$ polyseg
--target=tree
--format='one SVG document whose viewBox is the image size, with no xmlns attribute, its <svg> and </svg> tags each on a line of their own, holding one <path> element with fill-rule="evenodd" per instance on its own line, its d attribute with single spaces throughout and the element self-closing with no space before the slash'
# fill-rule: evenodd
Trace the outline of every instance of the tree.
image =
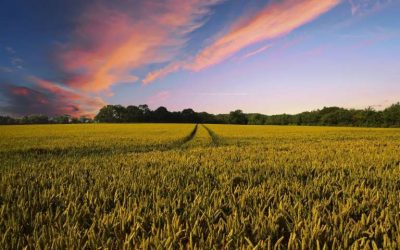
<svg viewBox="0 0 400 250">
<path fill-rule="evenodd" d="M 246 116 L 242 111 L 243 110 L 237 110 L 230 112 L 229 117 L 229 123 L 236 124 L 247 124 L 248 120 Z"/>
<path fill-rule="evenodd" d="M 139 107 L 130 105 L 126 109 L 126 117 L 128 122 L 142 122 L 143 120 L 143 114 L 141 109 L 139 109 Z"/>
<path fill-rule="evenodd" d="M 110 123 L 113 122 L 117 122 L 116 115 L 116 113 L 113 105 L 107 105 L 100 109 L 99 113 L 95 116 L 95 120 L 101 122 L 106 122 Z"/>
<path fill-rule="evenodd" d="M 182 122 L 189 123 L 196 123 L 198 122 L 198 118 L 197 114 L 194 110 L 189 108 L 190 109 L 186 109 L 182 110 L 181 114 L 181 118 Z"/>
<path fill-rule="evenodd" d="M 164 107 L 162 106 L 158 108 L 152 113 L 153 119 L 156 122 L 169 122 L 170 120 L 170 112 Z"/>
<path fill-rule="evenodd" d="M 70 121 L 71 117 L 68 115 L 59 115 L 61 116 L 56 116 L 52 118 L 52 120 L 54 123 L 61 124 L 68 124 Z"/>
<path fill-rule="evenodd" d="M 391 126 L 396 127 L 400 126 L 400 102 L 399 102 L 395 104 L 394 104 L 387 108 L 383 111 L 383 115 L 384 121 L 387 126 Z"/>
<path fill-rule="evenodd" d="M 251 114 L 249 115 L 248 116 L 248 124 L 256 125 L 260 125 L 264 124 L 265 120 L 265 116 L 260 114 Z"/>
<path fill-rule="evenodd" d="M 96 121 L 103 122 L 171 122 L 180 123 L 178 122 L 196 123 L 212 123 L 251 124 L 260 124 L 283 125 L 295 124 L 300 125 L 330 125 L 353 126 L 400 126 L 400 103 L 396 103 L 383 111 L 376 111 L 370 107 L 364 110 L 348 109 L 337 107 L 324 107 L 323 109 L 291 115 L 287 114 L 273 115 L 269 116 L 260 114 L 245 114 L 240 110 L 233 111 L 228 114 L 219 114 L 215 115 L 204 112 L 197 113 L 192 108 L 185 109 L 180 112 L 170 112 L 164 107 L 160 107 L 153 111 L 146 105 L 132 106 L 124 107 L 120 105 L 107 105 L 100 110 L 96 117 Z M 6 123 L 6 118 L 3 118 L 3 123 Z"/>
<path fill-rule="evenodd" d="M 31 115 L 29 116 L 25 116 L 21 119 L 21 123 L 24 124 L 48 124 L 49 122 L 49 118 L 45 115 Z"/>
<path fill-rule="evenodd" d="M 11 117 L 7 116 L 0 116 L 0 125 L 7 125 L 18 124 L 18 120 L 15 119 Z"/>
<path fill-rule="evenodd" d="M 110 122 L 117 123 L 126 122 L 128 121 L 126 108 L 120 105 L 107 105 L 102 108 L 97 115 L 96 114 L 95 120 L 101 122 Z"/>
<path fill-rule="evenodd" d="M 198 122 L 201 123 L 220 123 L 222 122 L 218 122 L 218 121 L 215 115 L 210 114 L 206 112 L 199 112 L 201 113 L 196 113 L 198 118 Z"/>
<path fill-rule="evenodd" d="M 83 116 L 82 115 L 79 119 L 79 122 L 82 123 L 92 123 L 93 121 L 93 119 Z"/>
<path fill-rule="evenodd" d="M 299 125 L 315 125 L 319 124 L 320 116 L 318 111 L 313 111 L 309 112 L 304 112 L 299 114 L 299 121 L 300 121 Z"/>
<path fill-rule="evenodd" d="M 321 112 L 322 114 L 320 122 L 323 125 L 351 125 L 352 123 L 353 118 L 352 113 L 348 110 L 341 108 L 334 107 L 330 108 L 324 108 Z"/>
<path fill-rule="evenodd" d="M 114 116 L 118 123 L 119 122 L 127 122 L 127 111 L 125 107 L 121 105 L 114 105 Z"/>
<path fill-rule="evenodd" d="M 382 113 L 381 111 L 375 111 L 372 107 L 368 107 L 368 108 L 362 111 L 363 115 L 363 124 L 359 124 L 359 126 L 366 126 L 370 127 L 375 126 L 380 126 L 384 125 L 382 123 L 383 120 Z"/>
<path fill-rule="evenodd" d="M 75 124 L 80 123 L 80 121 L 77 117 L 73 117 L 71 120 L 71 123 Z"/>
<path fill-rule="evenodd" d="M 143 104 L 141 105 L 138 106 L 138 107 L 141 111 L 142 112 L 142 116 L 143 122 L 147 122 L 150 121 L 151 117 L 151 113 L 152 113 L 148 106 L 149 105 Z"/>
</svg>

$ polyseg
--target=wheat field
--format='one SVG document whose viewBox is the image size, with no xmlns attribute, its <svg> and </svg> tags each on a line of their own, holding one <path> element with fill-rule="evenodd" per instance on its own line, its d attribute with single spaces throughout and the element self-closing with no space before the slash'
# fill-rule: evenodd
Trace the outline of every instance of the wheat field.
<svg viewBox="0 0 400 250">
<path fill-rule="evenodd" d="M 276 126 L 202 125 L 186 124 L 81 124 L 67 125 L 0 126 L 0 249 L 249 249 L 400 249 L 400 129 Z"/>
</svg>

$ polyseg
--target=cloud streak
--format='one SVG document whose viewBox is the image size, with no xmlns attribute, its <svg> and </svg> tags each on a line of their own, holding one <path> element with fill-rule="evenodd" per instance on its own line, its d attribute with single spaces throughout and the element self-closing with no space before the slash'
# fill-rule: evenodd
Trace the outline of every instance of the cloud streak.
<svg viewBox="0 0 400 250">
<path fill-rule="evenodd" d="M 169 74 L 177 71 L 181 69 L 183 64 L 180 62 L 174 62 L 170 64 L 169 64 L 165 67 L 155 71 L 153 71 L 147 74 L 147 76 L 143 79 L 143 83 L 146 84 L 148 84 L 156 80 L 157 79 L 162 78 Z"/>
<path fill-rule="evenodd" d="M 202 26 L 204 22 L 204 17 L 210 13 L 209 7 L 221 1 L 219 0 L 167 0 L 165 1 L 128 1 L 124 4 L 117 7 L 108 5 L 104 3 L 91 6 L 79 19 L 80 26 L 74 30 L 72 42 L 63 45 L 58 57 L 62 69 L 68 77 L 66 84 L 72 87 L 87 91 L 103 91 L 109 89 L 112 85 L 123 82 L 135 82 L 138 78 L 130 72 L 150 64 L 166 62 L 174 58 L 187 41 L 187 35 Z"/>
<path fill-rule="evenodd" d="M 394 0 L 272 0 L 256 9 L 252 9 L 235 18 L 221 19 L 217 17 L 210 22 L 210 26 L 192 34 L 206 24 L 213 11 L 222 9 L 214 6 L 226 0 L 165 0 L 161 1 L 133 0 L 118 0 L 112 1 L 98 0 L 83 3 L 76 7 L 78 15 L 74 17 L 73 27 L 68 26 L 68 32 L 63 32 L 62 41 L 52 50 L 56 67 L 49 75 L 50 70 L 43 70 L 44 77 L 28 77 L 29 83 L 25 86 L 8 85 L 4 92 L 9 103 L 17 107 L 15 110 L 9 109 L 17 114 L 24 114 L 23 107 L 37 114 L 40 106 L 46 114 L 64 113 L 78 115 L 96 112 L 106 102 L 95 96 L 110 97 L 117 88 L 113 88 L 116 84 L 141 82 L 146 85 L 180 70 L 200 71 L 218 64 L 233 57 L 241 59 L 249 58 L 265 51 L 273 45 L 276 49 L 267 55 L 272 56 L 281 50 L 287 50 L 288 45 L 279 45 L 277 39 L 286 36 L 295 30 L 316 19 L 342 2 L 346 3 L 346 8 L 350 7 L 354 16 L 381 8 Z M 31 65 L 29 56 L 18 56 L 21 50 L 17 47 L 17 52 L 12 47 L 2 47 L 2 51 L 10 58 L 10 63 L 0 68 L 0 73 L 7 73 L 7 79 L 12 79 L 12 75 L 30 72 L 29 69 L 17 70 Z M 149 102 L 158 102 L 169 98 L 169 92 L 156 92 Z M 307 56 L 314 56 L 326 50 L 322 46 L 308 52 Z M 204 36 L 212 37 L 202 42 L 189 39 Z M 207 93 L 203 95 L 237 95 L 234 93 Z M 375 41 L 366 41 L 359 47 L 366 46 Z M 216 36 L 207 32 L 215 32 L 214 28 L 220 29 Z M 157 70 L 148 72 L 149 65 Z M 214 24 L 220 21 L 223 27 Z M 142 78 L 143 72 L 148 74 Z M 17 100 L 25 105 L 17 104 Z M 41 78 L 52 79 L 48 81 Z"/>
<path fill-rule="evenodd" d="M 195 71 L 198 71 L 221 62 L 247 46 L 263 41 L 277 38 L 287 34 L 299 27 L 313 20 L 334 7 L 341 2 L 339 0 L 288 0 L 281 1 L 268 5 L 251 19 L 243 23 L 234 24 L 230 32 L 216 40 L 216 41 L 199 53 L 192 64 L 187 67 Z"/>
<path fill-rule="evenodd" d="M 247 47 L 258 43 L 264 41 L 275 39 L 285 35 L 305 24 L 315 19 L 339 4 L 341 0 L 285 0 L 281 1 L 277 1 L 267 5 L 261 10 L 253 16 L 244 21 L 240 19 L 233 23 L 228 33 L 221 36 L 198 53 L 197 55 L 182 62 L 175 62 L 168 64 L 165 68 L 149 73 L 143 81 L 147 84 L 159 78 L 165 77 L 168 74 L 181 69 L 185 69 L 193 71 L 199 71 L 222 62 L 236 53 Z M 247 54 L 243 57 L 250 57 L 267 49 L 267 47 L 263 47 L 258 50 Z"/>
<path fill-rule="evenodd" d="M 93 95 L 101 95 L 113 96 L 111 87 L 117 84 L 138 82 L 139 78 L 135 75 L 134 70 L 143 70 L 147 65 L 171 61 L 179 55 L 189 39 L 189 34 L 203 25 L 211 13 L 211 7 L 224 0 L 168 0 L 162 1 L 128 0 L 104 1 L 100 0 L 79 6 L 79 15 L 73 18 L 76 24 L 67 35 L 68 39 L 55 47 L 53 51 L 53 61 L 56 66 L 55 82 L 49 81 L 36 77 L 27 77 L 31 87 L 13 85 L 9 85 L 3 94 L 8 102 L 8 106 L 1 109 L 13 115 L 24 115 L 34 113 L 42 113 L 50 115 L 63 114 L 69 114 L 75 116 L 93 114 L 102 106 L 106 104 L 102 99 Z M 12 55 L 12 65 L 22 69 L 23 60 L 16 56 Z M 170 73 L 161 71 L 153 74 L 155 78 Z M 167 97 L 164 92 L 154 98 L 160 100 Z M 11 47 L 5 49 L 9 54 L 16 54 Z M 0 72 L 10 72 L 9 68 L 1 67 Z"/>
<path fill-rule="evenodd" d="M 264 46 L 254 51 L 248 53 L 243 56 L 243 59 L 251 57 L 264 51 L 272 47 L 272 45 L 268 45 Z"/>
<path fill-rule="evenodd" d="M 351 9 L 352 15 L 360 16 L 371 12 L 378 11 L 384 7 L 392 2 L 392 0 L 349 0 L 350 6 L 351 4 Z"/>
</svg>

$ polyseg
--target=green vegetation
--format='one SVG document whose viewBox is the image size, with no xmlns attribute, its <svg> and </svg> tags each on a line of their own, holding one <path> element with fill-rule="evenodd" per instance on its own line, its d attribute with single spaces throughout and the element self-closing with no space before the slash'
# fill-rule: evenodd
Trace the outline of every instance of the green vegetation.
<svg viewBox="0 0 400 250">
<path fill-rule="evenodd" d="M 99 248 L 118 249 L 122 248 L 161 249 L 400 249 L 400 129 L 281 126 L 197 125 L 189 124 L 82 124 L 74 125 L 0 126 L 0 249 L 44 249 L 94 249 Z"/>
<path fill-rule="evenodd" d="M 95 122 L 106 123 L 144 123 L 148 122 L 157 123 L 198 123 L 221 124 L 239 124 L 262 125 L 297 125 L 332 126 L 376 127 L 400 127 L 400 103 L 391 105 L 382 111 L 377 111 L 372 108 L 368 108 L 363 110 L 351 109 L 347 109 L 336 107 L 324 107 L 324 109 L 292 115 L 284 114 L 278 115 L 246 114 L 239 110 L 232 111 L 228 114 L 220 114 L 216 115 L 203 112 L 198 113 L 191 109 L 186 109 L 176 112 L 170 112 L 164 107 L 160 107 L 155 110 L 151 110 L 147 105 L 131 106 L 126 107 L 119 105 L 108 105 L 101 108 L 95 118 Z M 47 116 L 41 115 L 32 115 L 17 119 L 5 116 L 0 116 L 0 124 L 6 125 L 19 124 L 55 124 L 78 123 L 92 123 L 93 120 L 85 117 L 75 118 L 65 115 L 48 118 Z"/>
</svg>

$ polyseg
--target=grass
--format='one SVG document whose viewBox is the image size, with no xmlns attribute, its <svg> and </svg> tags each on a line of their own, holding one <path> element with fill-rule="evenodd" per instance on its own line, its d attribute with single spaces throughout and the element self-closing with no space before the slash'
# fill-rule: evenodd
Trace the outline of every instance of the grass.
<svg viewBox="0 0 400 250">
<path fill-rule="evenodd" d="M 400 249 L 400 129 L 388 129 L 212 125 L 172 124 L 130 124 L 116 125 L 91 124 L 82 125 L 0 126 L 0 249 L 40 248 L 70 249 L 119 248 L 230 249 Z"/>
</svg>

